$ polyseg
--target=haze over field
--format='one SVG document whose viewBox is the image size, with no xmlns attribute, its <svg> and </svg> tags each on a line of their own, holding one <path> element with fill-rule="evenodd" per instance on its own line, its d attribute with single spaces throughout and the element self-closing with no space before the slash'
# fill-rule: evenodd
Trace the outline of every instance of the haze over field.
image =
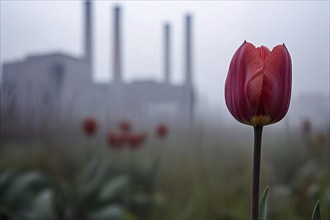
<svg viewBox="0 0 330 220">
<path fill-rule="evenodd" d="M 270 48 L 280 44 L 285 43 L 291 54 L 293 65 L 293 103 L 306 101 L 296 101 L 311 93 L 323 96 L 319 102 L 324 103 L 315 108 L 322 108 L 322 112 L 329 110 L 329 37 L 329 1 L 258 2 L 194 1 L 189 2 L 179 1 L 163 1 L 159 2 L 135 1 L 94 1 L 94 50 L 94 80 L 99 81 L 111 80 L 112 62 L 111 46 L 112 40 L 112 10 L 115 5 L 120 5 L 123 10 L 123 77 L 128 81 L 147 78 L 162 80 L 163 70 L 163 26 L 165 22 L 170 22 L 172 29 L 172 81 L 179 84 L 183 79 L 183 18 L 187 13 L 191 13 L 193 17 L 193 40 L 194 80 L 199 93 L 199 102 L 216 111 L 213 107 L 218 106 L 224 107 L 223 87 L 230 60 L 237 48 L 246 40 L 258 46 L 265 45 Z M 32 54 L 41 54 L 58 51 L 81 56 L 83 52 L 82 44 L 83 40 L 82 9 L 83 4 L 79 1 L 1 1 L 1 63 L 18 60 Z M 231 118 L 227 110 L 223 109 L 222 119 Z"/>
<path fill-rule="evenodd" d="M 267 218 L 274 220 L 291 219 L 311 219 L 315 203 L 319 204 L 323 220 L 330 220 L 330 189 L 329 156 L 330 145 L 329 32 L 329 1 L 164 1 L 50 0 L 46 1 L 28 0 L 0 0 L 0 219 L 161 219 L 181 220 L 222 219 L 245 220 L 251 211 L 251 203 L 258 207 L 258 193 L 269 187 Z M 261 128 L 262 122 L 282 117 L 289 102 L 290 84 L 285 84 L 279 92 L 277 85 L 290 81 L 285 74 L 259 88 L 259 77 L 256 84 L 248 82 L 246 87 L 254 96 L 261 88 L 261 97 L 247 97 L 252 105 L 258 104 L 257 114 L 253 114 L 240 103 L 243 99 L 235 83 L 242 81 L 241 76 L 228 81 L 236 96 L 228 97 L 236 106 L 230 106 L 233 117 L 225 105 L 224 85 L 231 58 L 245 40 L 259 46 L 264 45 L 271 49 L 284 43 L 292 57 L 292 94 L 288 113 L 280 122 Z M 239 122 L 234 118 L 257 123 L 254 128 Z M 275 93 L 269 94 L 271 85 L 276 85 Z M 260 180 L 260 191 L 256 180 Z"/>
</svg>

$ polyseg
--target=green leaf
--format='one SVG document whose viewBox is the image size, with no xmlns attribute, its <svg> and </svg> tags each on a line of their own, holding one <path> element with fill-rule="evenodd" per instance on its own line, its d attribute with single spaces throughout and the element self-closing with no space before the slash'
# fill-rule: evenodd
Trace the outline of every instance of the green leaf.
<svg viewBox="0 0 330 220">
<path fill-rule="evenodd" d="M 113 199 L 118 195 L 128 190 L 127 188 L 130 183 L 130 182 L 129 178 L 125 175 L 122 175 L 115 178 L 111 179 L 104 184 L 100 191 L 99 198 L 102 200 L 109 200 Z"/>
<path fill-rule="evenodd" d="M 124 211 L 122 207 L 117 205 L 110 205 L 105 207 L 104 207 L 96 211 L 95 211 L 89 215 L 89 219 L 96 220 L 118 220 L 123 219 L 124 213 Z"/>
<path fill-rule="evenodd" d="M 267 218 L 267 206 L 268 190 L 269 188 L 268 185 L 262 194 L 260 198 L 259 205 L 259 219 L 262 220 L 266 220 Z"/>
<path fill-rule="evenodd" d="M 10 170 L 4 170 L 6 171 L 1 171 L 0 180 L 0 190 L 6 186 L 10 181 L 11 180 L 16 176 L 14 172 Z"/>
<path fill-rule="evenodd" d="M 6 191 L 4 195 L 1 196 L 3 196 L 3 200 L 6 204 L 16 206 L 14 207 L 25 206 L 28 201 L 33 197 L 33 195 L 46 186 L 45 183 L 46 183 L 43 177 L 40 173 L 36 172 L 29 172 L 29 173 L 18 176 L 15 180 Z"/>
<path fill-rule="evenodd" d="M 319 202 L 318 200 L 314 208 L 311 220 L 322 220 L 320 208 L 319 203 Z"/>
<path fill-rule="evenodd" d="M 26 212 L 27 214 L 25 215 L 26 219 L 46 219 L 50 220 L 55 219 L 55 213 L 53 201 L 54 199 L 54 194 L 50 189 L 46 189 L 36 195 L 29 208 Z"/>
<path fill-rule="evenodd" d="M 83 175 L 85 179 L 82 185 L 85 196 L 88 197 L 95 195 L 96 192 L 101 188 L 107 177 L 108 166 L 105 165 L 96 161 L 96 163 L 91 163 L 91 165 L 90 169 L 86 169 L 84 174 Z"/>
<path fill-rule="evenodd" d="M 12 171 L 11 170 L 7 170 L 5 171 L 0 171 L 2 172 L 0 176 L 0 203 L 2 202 L 6 202 L 4 198 L 6 198 L 6 196 L 5 196 L 10 188 L 15 182 L 16 179 L 18 175 Z"/>
</svg>

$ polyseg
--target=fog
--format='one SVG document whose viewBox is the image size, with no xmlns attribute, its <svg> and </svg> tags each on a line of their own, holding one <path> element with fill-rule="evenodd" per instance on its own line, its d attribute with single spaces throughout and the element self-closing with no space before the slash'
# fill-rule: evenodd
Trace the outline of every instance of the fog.
<svg viewBox="0 0 330 220">
<path fill-rule="evenodd" d="M 236 121 L 225 106 L 224 85 L 230 61 L 237 48 L 246 40 L 256 46 L 265 45 L 270 49 L 284 43 L 290 52 L 292 60 L 292 96 L 289 111 L 283 120 L 264 129 L 262 143 L 260 192 L 269 185 L 268 219 L 310 219 L 315 203 L 319 201 L 323 217 L 329 220 L 330 189 L 329 180 L 329 124 L 329 1 L 95 1 L 91 4 L 83 1 L 18 1 L 0 0 L 0 105 L 1 109 L 0 132 L 0 218 L 11 219 L 187 219 L 246 219 L 249 214 L 253 150 L 253 128 Z M 171 24 L 170 84 L 164 77 L 164 24 Z M 93 38 L 93 54 L 89 49 Z M 113 56 L 113 44 L 118 47 Z M 114 22 L 117 30 L 114 37 Z M 255 145 L 261 144 L 260 138 Z"/>
<path fill-rule="evenodd" d="M 312 108 L 321 108 L 322 115 L 318 115 L 320 121 L 329 121 L 329 1 L 319 1 L 266 2 L 258 1 L 249 2 L 237 1 L 233 2 L 221 1 L 160 1 L 156 2 L 138 1 L 93 1 L 93 28 L 94 38 L 93 77 L 96 82 L 104 82 L 112 80 L 113 60 L 112 54 L 113 30 L 113 7 L 118 5 L 122 7 L 123 63 L 123 78 L 127 81 L 132 81 L 140 79 L 152 79 L 160 81 L 163 79 L 163 28 L 165 23 L 170 23 L 172 31 L 171 58 L 172 69 L 170 78 L 173 83 L 180 84 L 184 79 L 184 15 L 192 14 L 193 66 L 193 80 L 198 94 L 197 103 L 197 111 L 202 114 L 213 115 L 212 122 L 227 121 L 231 123 L 235 122 L 225 107 L 224 96 L 224 83 L 230 61 L 234 53 L 244 40 L 252 43 L 256 46 L 264 45 L 271 49 L 277 45 L 285 43 L 292 57 L 293 72 L 292 103 L 288 115 L 299 120 L 312 114 L 297 114 L 291 111 L 300 111 L 308 100 L 313 100 L 315 96 L 321 96 L 320 100 L 321 104 Z M 38 54 L 45 54 L 59 51 L 76 56 L 83 56 L 83 5 L 81 1 L 1 1 L 1 64 L 22 59 L 29 55 Z"/>
<path fill-rule="evenodd" d="M 172 81 L 179 83 L 183 78 L 183 19 L 185 14 L 191 13 L 193 17 L 193 39 L 194 81 L 198 86 L 201 98 L 209 100 L 213 104 L 223 104 L 223 86 L 231 57 L 245 39 L 257 46 L 264 45 L 271 48 L 279 44 L 285 43 L 291 54 L 293 65 L 293 97 L 305 91 L 318 91 L 329 93 L 329 1 L 258 2 L 194 1 L 190 2 L 178 1 L 143 2 L 135 1 L 95 1 L 94 14 L 94 79 L 98 81 L 111 80 L 111 68 L 112 16 L 110 12 L 115 4 L 123 7 L 123 70 L 124 78 L 129 81 L 140 78 L 149 78 L 162 79 L 162 56 L 163 52 L 162 29 L 165 22 L 169 22 L 172 27 L 173 42 L 172 47 Z M 70 54 L 82 55 L 82 10 L 82 1 L 1 1 L 1 63 L 20 59 L 30 54 L 39 54 L 55 51 L 63 51 Z"/>
</svg>

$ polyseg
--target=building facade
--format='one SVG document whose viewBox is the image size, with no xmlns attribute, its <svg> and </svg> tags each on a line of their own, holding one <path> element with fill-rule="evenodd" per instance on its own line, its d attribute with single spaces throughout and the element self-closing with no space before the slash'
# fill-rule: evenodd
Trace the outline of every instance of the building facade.
<svg viewBox="0 0 330 220">
<path fill-rule="evenodd" d="M 45 131 L 50 132 L 54 130 L 70 132 L 76 129 L 83 118 L 90 116 L 95 117 L 99 122 L 108 124 L 104 128 L 121 120 L 128 120 L 139 126 L 146 128 L 158 122 L 166 122 L 175 126 L 190 126 L 194 117 L 195 95 L 192 72 L 192 42 L 191 15 L 186 16 L 185 34 L 185 81 L 180 85 L 171 85 L 170 80 L 171 61 L 170 50 L 170 26 L 166 24 L 164 30 L 164 81 L 144 80 L 128 83 L 124 82 L 122 78 L 121 31 L 121 10 L 118 6 L 114 8 L 113 52 L 113 81 L 109 83 L 96 83 L 92 81 L 93 57 L 92 32 L 93 18 L 91 1 L 84 1 L 84 57 L 75 57 L 61 53 L 54 53 L 28 56 L 26 59 L 3 64 L 3 77 L 1 89 L 1 133 L 7 137 L 27 137 L 42 136 Z"/>
</svg>

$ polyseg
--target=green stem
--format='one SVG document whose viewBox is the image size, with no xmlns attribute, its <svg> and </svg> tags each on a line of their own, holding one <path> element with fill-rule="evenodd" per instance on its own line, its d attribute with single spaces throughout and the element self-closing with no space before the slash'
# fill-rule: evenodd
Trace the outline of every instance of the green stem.
<svg viewBox="0 0 330 220">
<path fill-rule="evenodd" d="M 259 198 L 260 168 L 261 148 L 262 137 L 262 133 L 263 127 L 261 126 L 255 126 L 254 129 L 254 146 L 253 167 L 252 188 L 252 196 L 251 215 L 251 219 L 254 220 L 258 220 L 259 218 Z"/>
</svg>

